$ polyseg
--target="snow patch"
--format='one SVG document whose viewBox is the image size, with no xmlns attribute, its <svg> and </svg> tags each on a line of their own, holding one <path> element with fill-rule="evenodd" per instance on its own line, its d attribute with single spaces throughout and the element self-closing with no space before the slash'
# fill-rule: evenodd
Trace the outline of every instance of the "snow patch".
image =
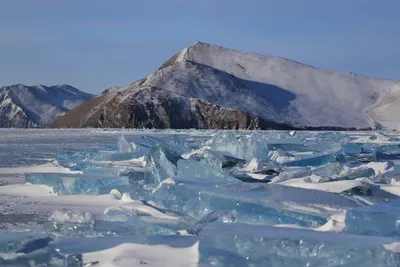
<svg viewBox="0 0 400 267">
<path fill-rule="evenodd" d="M 199 242 L 196 242 L 193 246 L 181 248 L 175 247 L 171 247 L 167 245 L 153 245 L 155 246 L 136 244 L 122 244 L 112 248 L 100 251 L 87 253 L 83 254 L 83 259 L 85 266 L 108 267 L 134 267 L 138 266 L 161 267 L 167 266 L 184 267 L 198 266 L 200 256 L 199 249 Z"/>
<path fill-rule="evenodd" d="M 72 171 L 69 169 L 61 166 L 56 162 L 58 161 L 53 161 L 53 162 L 40 165 L 31 166 L 23 167 L 1 168 L 0 169 L 0 174 L 14 174 L 35 173 L 61 173 L 68 174 L 66 173 L 73 174 L 82 174 L 82 172 L 80 171 Z"/>
</svg>

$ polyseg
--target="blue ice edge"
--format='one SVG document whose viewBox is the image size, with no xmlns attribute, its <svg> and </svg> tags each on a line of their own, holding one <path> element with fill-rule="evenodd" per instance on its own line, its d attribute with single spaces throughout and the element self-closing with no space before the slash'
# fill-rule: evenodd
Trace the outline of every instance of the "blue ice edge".
<svg viewBox="0 0 400 267">
<path fill-rule="evenodd" d="M 26 173 L 25 176 L 26 181 L 32 184 L 36 184 L 45 185 L 53 188 L 54 192 L 60 195 L 85 194 L 97 195 L 103 193 L 108 193 L 111 189 L 130 185 L 129 178 L 124 176 L 95 176 L 75 174 L 46 173 Z"/>
</svg>

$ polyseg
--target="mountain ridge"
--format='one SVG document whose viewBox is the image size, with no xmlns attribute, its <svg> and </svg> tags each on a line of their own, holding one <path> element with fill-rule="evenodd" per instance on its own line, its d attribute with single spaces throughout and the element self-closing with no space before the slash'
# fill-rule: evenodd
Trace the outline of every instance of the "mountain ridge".
<svg viewBox="0 0 400 267">
<path fill-rule="evenodd" d="M 177 54 L 171 58 L 169 59 L 171 59 L 185 50 L 197 45 L 210 46 L 218 47 L 218 48 L 231 50 L 232 51 L 245 54 L 252 54 L 258 56 L 266 57 L 275 58 L 291 62 L 302 66 L 320 70 L 325 71 L 338 73 L 349 74 L 367 78 L 371 78 L 381 80 L 389 81 L 400 82 L 400 80 L 397 80 L 388 78 L 384 78 L 375 76 L 367 75 L 355 72 L 349 71 L 338 70 L 325 68 L 316 67 L 316 66 L 295 60 L 288 58 L 280 56 L 272 55 L 266 55 L 261 53 L 248 51 L 242 51 L 237 49 L 231 48 L 227 48 L 223 46 L 200 41 L 197 41 L 191 45 L 186 47 L 183 49 Z"/>
</svg>

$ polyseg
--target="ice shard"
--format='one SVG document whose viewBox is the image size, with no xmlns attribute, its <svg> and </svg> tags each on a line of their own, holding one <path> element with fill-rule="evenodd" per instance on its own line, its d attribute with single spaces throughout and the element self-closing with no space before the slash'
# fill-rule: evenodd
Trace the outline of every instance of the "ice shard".
<svg viewBox="0 0 400 267">
<path fill-rule="evenodd" d="M 146 168 L 145 179 L 147 183 L 157 185 L 162 181 L 168 178 L 176 176 L 176 166 L 168 159 L 170 158 L 175 159 L 171 156 L 168 158 L 167 156 L 169 153 L 165 151 L 162 147 L 157 145 L 151 149 L 150 153 L 146 160 Z"/>
<path fill-rule="evenodd" d="M 118 152 L 121 153 L 133 153 L 137 145 L 129 143 L 124 136 L 121 135 L 118 141 Z"/>
</svg>

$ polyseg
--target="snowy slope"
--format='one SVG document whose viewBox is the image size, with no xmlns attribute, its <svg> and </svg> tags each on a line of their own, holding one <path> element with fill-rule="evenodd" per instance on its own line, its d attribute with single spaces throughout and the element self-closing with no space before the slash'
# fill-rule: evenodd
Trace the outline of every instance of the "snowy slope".
<svg viewBox="0 0 400 267">
<path fill-rule="evenodd" d="M 183 50 L 169 60 L 154 73 L 126 87 L 112 88 L 89 103 L 85 103 L 85 108 L 71 116 L 66 115 L 62 120 L 68 121 L 68 126 L 80 127 L 87 126 L 86 121 L 97 121 L 108 116 L 110 107 L 127 110 L 133 101 L 144 108 L 144 112 L 150 117 L 154 109 L 150 110 L 145 108 L 154 105 L 152 98 L 164 99 L 159 89 L 156 93 L 151 88 L 158 88 L 169 92 L 168 97 L 182 96 L 188 99 L 200 99 L 206 103 L 222 108 L 236 110 L 269 122 L 300 127 L 378 128 L 397 129 L 400 121 L 393 113 L 397 111 L 397 94 L 400 95 L 399 82 L 368 77 L 350 73 L 323 70 L 282 58 L 242 52 L 204 43 L 197 42 Z M 153 121 L 158 120 L 159 114 L 153 114 Z M 124 119 L 138 118 L 132 114 Z M 135 98 L 139 91 L 141 96 L 140 100 Z M 59 122 L 58 126 L 67 125 Z M 149 97 L 142 97 L 147 93 Z"/>
<path fill-rule="evenodd" d="M 273 92 L 266 90 L 262 91 L 272 99 L 278 101 L 285 97 L 285 93 L 293 93 L 295 98 L 290 100 L 290 106 L 298 112 L 299 120 L 294 114 L 286 113 L 285 117 L 291 119 L 293 123 L 310 126 L 337 126 L 362 128 L 374 125 L 375 119 L 372 114 L 372 119 L 366 114 L 366 110 L 386 95 L 396 83 L 395 81 L 385 80 L 362 76 L 353 73 L 337 72 L 318 69 L 293 61 L 282 58 L 249 53 L 245 53 L 217 46 L 201 43 L 197 43 L 184 50 L 178 60 L 187 60 L 199 63 L 230 73 L 239 78 L 264 84 L 274 85 L 284 90 Z M 252 90 L 264 89 L 253 86 Z"/>
<path fill-rule="evenodd" d="M 400 83 L 395 84 L 389 92 L 378 102 L 369 109 L 368 114 L 381 124 L 381 127 L 396 130 L 400 130 L 400 116 L 399 118 L 400 110 Z"/>
<path fill-rule="evenodd" d="M 67 85 L 45 86 L 41 85 L 29 86 L 18 84 L 17 85 L 7 86 L 0 88 L 0 127 L 14 127 L 18 128 L 37 127 L 44 127 L 48 126 L 58 117 L 77 105 L 93 97 L 89 94 L 82 92 L 75 88 Z"/>
</svg>

